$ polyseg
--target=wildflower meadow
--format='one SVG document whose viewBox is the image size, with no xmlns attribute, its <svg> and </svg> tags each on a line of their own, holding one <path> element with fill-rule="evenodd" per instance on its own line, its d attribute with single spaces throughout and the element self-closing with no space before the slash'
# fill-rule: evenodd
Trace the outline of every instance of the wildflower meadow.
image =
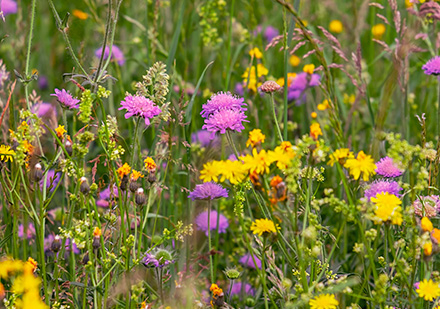
<svg viewBox="0 0 440 309">
<path fill-rule="evenodd" d="M 0 309 L 137 308 L 300 308 L 323 309 L 349 308 L 426 309 L 440 307 L 440 0 L 86 0 L 72 1 L 36 0 L 0 0 Z"/>
</svg>

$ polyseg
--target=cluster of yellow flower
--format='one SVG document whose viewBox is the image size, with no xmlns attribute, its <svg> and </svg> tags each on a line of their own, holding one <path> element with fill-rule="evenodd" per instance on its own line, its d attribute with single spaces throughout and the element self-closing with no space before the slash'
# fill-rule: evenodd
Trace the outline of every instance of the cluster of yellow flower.
<svg viewBox="0 0 440 309">
<path fill-rule="evenodd" d="M 247 68 L 246 69 L 242 76 L 243 80 L 243 87 L 249 89 L 257 93 L 257 88 L 261 86 L 262 82 L 258 80 L 263 76 L 266 76 L 269 72 L 267 68 L 261 63 L 257 64 Z M 257 59 L 261 59 L 263 55 L 259 49 L 255 47 L 249 53 L 250 57 Z"/>
<path fill-rule="evenodd" d="M 402 217 L 402 209 L 401 207 L 402 201 L 396 196 L 387 192 L 383 192 L 376 195 L 376 196 L 371 198 L 371 200 L 374 204 L 376 208 L 375 209 L 375 216 L 374 221 L 378 224 L 389 221 L 395 225 L 401 225 L 403 220 Z"/>
<path fill-rule="evenodd" d="M 348 168 L 351 174 L 355 180 L 359 179 L 362 172 L 364 182 L 365 181 L 368 181 L 371 176 L 376 174 L 375 170 L 376 166 L 373 159 L 370 155 L 365 154 L 363 150 L 359 152 L 355 159 L 353 152 L 346 148 L 336 149 L 329 157 L 330 159 L 328 164 L 332 166 L 337 162 L 346 168 Z"/>
</svg>

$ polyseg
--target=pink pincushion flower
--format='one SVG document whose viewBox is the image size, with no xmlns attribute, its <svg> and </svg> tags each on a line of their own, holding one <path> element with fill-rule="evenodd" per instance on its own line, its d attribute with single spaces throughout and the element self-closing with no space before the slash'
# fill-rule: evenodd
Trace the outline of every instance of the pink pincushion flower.
<svg viewBox="0 0 440 309">
<path fill-rule="evenodd" d="M 147 126 L 150 125 L 150 119 L 160 114 L 162 110 L 158 106 L 154 104 L 154 102 L 147 98 L 140 96 L 135 96 L 129 95 L 125 97 L 125 101 L 121 102 L 122 107 L 119 108 L 119 110 L 126 109 L 127 113 L 125 114 L 125 118 L 127 119 L 133 116 L 139 116 L 145 119 L 145 123 Z"/>
<path fill-rule="evenodd" d="M 384 157 L 377 163 L 376 164 L 377 168 L 376 169 L 376 173 L 384 177 L 398 177 L 402 175 L 403 171 L 394 163 L 392 158 L 388 157 Z"/>
<path fill-rule="evenodd" d="M 194 200 L 212 200 L 217 199 L 223 197 L 227 198 L 228 196 L 228 191 L 220 185 L 213 182 L 207 182 L 200 184 L 196 185 L 196 186 L 193 191 L 191 191 L 187 198 L 191 198 L 194 202 Z"/>
<path fill-rule="evenodd" d="M 69 92 L 64 89 L 60 90 L 59 89 L 55 89 L 55 94 L 51 94 L 51 96 L 55 96 L 63 108 L 71 109 L 75 108 L 78 109 L 80 100 L 73 98 L 73 97 Z"/>
<path fill-rule="evenodd" d="M 217 221 L 219 222 L 218 231 L 220 233 L 226 233 L 226 231 L 229 226 L 228 220 L 227 219 L 224 215 L 220 214 L 216 211 L 212 210 L 210 213 L 209 228 L 212 232 L 213 231 L 217 230 Z M 205 211 L 201 213 L 196 217 L 195 222 L 198 228 L 199 229 L 205 232 L 206 236 L 208 236 L 208 211 Z"/>
<path fill-rule="evenodd" d="M 116 60 L 120 67 L 121 66 L 125 64 L 125 58 L 123 53 L 121 49 L 116 45 L 112 45 L 112 52 L 111 59 Z M 101 47 L 95 50 L 95 56 L 98 58 L 100 58 L 102 54 L 102 47 Z M 104 59 L 107 59 L 109 56 L 110 51 L 109 46 L 106 46 L 105 50 L 104 51 Z"/>
<path fill-rule="evenodd" d="M 225 134 L 227 129 L 228 130 L 240 132 L 245 128 L 242 123 L 243 121 L 248 122 L 247 117 L 242 110 L 226 109 L 221 110 L 217 111 L 213 114 L 207 119 L 205 119 L 205 125 L 203 125 L 202 129 L 205 129 L 211 132 L 211 138 L 214 138 L 216 132 L 220 132 L 221 134 Z"/>
<path fill-rule="evenodd" d="M 436 216 L 440 209 L 440 200 L 439 196 L 435 195 L 431 195 L 429 196 L 422 196 L 413 202 L 414 211 L 418 216 L 423 217 L 425 216 L 429 218 Z"/>
<path fill-rule="evenodd" d="M 240 98 L 235 96 L 228 92 L 228 93 L 219 92 L 211 96 L 207 103 L 202 106 L 202 111 L 201 113 L 202 117 L 207 118 L 211 115 L 220 110 L 225 109 L 230 109 L 244 111 L 247 109 L 242 106 L 246 106 L 246 103 L 244 103 L 244 98 Z"/>
<path fill-rule="evenodd" d="M 422 68 L 425 72 L 424 73 L 428 75 L 440 75 L 440 56 L 435 56 L 435 57 L 429 60 Z"/>
</svg>

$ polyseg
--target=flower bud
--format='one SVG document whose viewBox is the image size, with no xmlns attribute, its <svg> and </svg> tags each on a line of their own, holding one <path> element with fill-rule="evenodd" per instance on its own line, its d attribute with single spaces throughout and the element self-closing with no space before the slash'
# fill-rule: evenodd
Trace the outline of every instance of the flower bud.
<svg viewBox="0 0 440 309">
<path fill-rule="evenodd" d="M 240 277 L 240 272 L 235 268 L 227 268 L 224 272 L 226 276 L 229 280 L 234 280 Z"/>
<path fill-rule="evenodd" d="M 88 252 L 86 252 L 81 261 L 82 264 L 85 265 L 89 262 L 89 256 Z"/>
<path fill-rule="evenodd" d="M 144 204 L 146 199 L 144 192 L 145 191 L 141 188 L 138 188 L 135 194 L 135 201 L 138 206 L 139 204 L 139 206 Z"/>
<path fill-rule="evenodd" d="M 128 175 L 124 175 L 122 179 L 121 178 L 120 188 L 123 192 L 124 191 L 127 189 L 128 181 L 129 180 Z"/>
<path fill-rule="evenodd" d="M 80 192 L 85 195 L 89 193 L 90 191 L 90 187 L 88 183 L 88 181 L 86 177 L 81 177 L 80 180 Z"/>
<path fill-rule="evenodd" d="M 53 251 L 55 253 L 59 252 L 61 248 L 61 241 L 60 236 L 56 235 L 51 245 L 51 251 Z"/>
<path fill-rule="evenodd" d="M 37 182 L 38 182 L 42 179 L 43 175 L 43 172 L 42 167 L 40 163 L 36 163 L 33 169 L 32 174 L 32 179 Z"/>
<path fill-rule="evenodd" d="M 149 182 L 152 183 L 156 182 L 157 178 L 156 177 L 156 169 L 154 169 L 150 171 L 147 179 L 148 179 Z"/>
<path fill-rule="evenodd" d="M 277 82 L 273 81 L 266 81 L 260 86 L 260 90 L 263 92 L 267 93 L 271 93 L 279 90 L 281 87 Z"/>
<path fill-rule="evenodd" d="M 101 242 L 100 237 L 94 237 L 93 240 L 92 245 L 93 249 L 97 250 L 98 249 L 99 249 L 101 245 L 100 240 Z"/>
<path fill-rule="evenodd" d="M 137 190 L 140 186 L 140 184 L 135 180 L 130 180 L 129 189 L 132 193 L 136 192 Z"/>
<path fill-rule="evenodd" d="M 68 139 L 65 143 L 64 146 L 69 156 L 72 156 L 73 152 L 72 142 Z"/>
</svg>

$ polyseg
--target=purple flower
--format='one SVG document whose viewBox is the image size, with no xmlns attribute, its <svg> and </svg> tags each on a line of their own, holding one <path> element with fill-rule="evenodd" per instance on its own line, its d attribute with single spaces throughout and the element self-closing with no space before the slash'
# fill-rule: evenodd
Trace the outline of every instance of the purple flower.
<svg viewBox="0 0 440 309">
<path fill-rule="evenodd" d="M 63 108 L 70 109 L 76 108 L 77 109 L 79 108 L 79 104 L 80 100 L 73 98 L 71 94 L 67 91 L 65 89 L 59 90 L 60 89 L 55 89 L 55 94 L 51 94 L 51 96 L 56 96 L 58 101 L 61 105 Z"/>
<path fill-rule="evenodd" d="M 31 108 L 32 112 L 37 114 L 38 117 L 43 118 L 49 118 L 56 117 L 57 113 L 55 108 L 52 104 L 43 102 L 32 106 Z"/>
<path fill-rule="evenodd" d="M 262 264 L 260 259 L 255 255 L 254 254 L 255 264 L 254 261 L 252 258 L 251 254 L 248 253 L 246 254 L 240 258 L 239 262 L 243 265 L 253 269 L 256 269 L 256 265 L 260 270 L 262 265 Z"/>
<path fill-rule="evenodd" d="M 242 122 L 250 122 L 246 119 L 247 117 L 242 110 L 227 109 L 223 109 L 216 112 L 207 119 L 205 119 L 205 123 L 202 128 L 207 130 L 211 132 L 211 138 L 214 138 L 216 132 L 220 132 L 220 134 L 225 134 L 227 129 L 228 130 L 240 132 L 244 129 Z"/>
<path fill-rule="evenodd" d="M 370 186 L 365 190 L 365 194 L 364 196 L 369 200 L 373 197 L 375 197 L 378 193 L 387 192 L 391 194 L 395 195 L 399 197 L 400 196 L 399 191 L 403 190 L 402 189 L 396 181 L 395 181 L 378 180 L 370 184 Z"/>
<path fill-rule="evenodd" d="M 29 223 L 26 232 L 26 238 L 29 239 L 33 239 L 36 234 L 35 226 L 31 223 Z M 24 228 L 23 224 L 20 224 L 18 227 L 18 237 L 23 239 L 24 238 Z"/>
<path fill-rule="evenodd" d="M 436 216 L 437 214 L 440 210 L 440 200 L 439 196 L 435 195 L 431 195 L 429 196 L 421 196 L 420 199 L 415 200 L 413 204 L 414 210 L 414 211 L 417 215 L 421 217 L 425 216 L 429 218 Z"/>
<path fill-rule="evenodd" d="M 96 204 L 98 207 L 102 207 L 105 208 L 109 207 L 109 201 L 114 198 L 118 197 L 118 190 L 116 186 L 114 185 L 110 186 L 110 184 L 107 188 L 99 192 L 97 202 L 96 200 Z"/>
<path fill-rule="evenodd" d="M 203 130 L 199 130 L 191 135 L 191 140 L 193 144 L 197 143 L 199 144 L 203 147 L 213 147 L 220 146 L 220 140 L 217 138 L 211 139 L 211 134 L 209 131 Z"/>
<path fill-rule="evenodd" d="M 305 90 L 311 87 L 315 87 L 319 85 L 321 76 L 318 74 L 310 74 L 303 72 L 298 74 L 295 78 L 293 78 L 288 88 L 288 98 L 290 101 L 295 100 L 297 105 L 299 105 L 305 101 Z"/>
<path fill-rule="evenodd" d="M 276 28 L 271 26 L 267 26 L 264 32 L 264 36 L 267 41 L 270 42 L 277 36 L 279 35 L 279 30 Z"/>
<path fill-rule="evenodd" d="M 190 198 L 194 201 L 195 200 L 210 200 L 217 199 L 221 197 L 223 197 L 227 198 L 228 196 L 228 191 L 220 185 L 213 182 L 204 182 L 206 183 L 196 185 L 196 186 L 193 191 L 189 194 L 188 198 Z"/>
<path fill-rule="evenodd" d="M 230 296 L 236 295 L 240 296 L 244 295 L 249 296 L 255 296 L 255 289 L 248 283 L 242 284 L 244 283 L 238 282 L 237 282 L 233 284 L 231 288 Z"/>
<path fill-rule="evenodd" d="M 44 89 L 48 88 L 48 80 L 46 76 L 39 76 L 38 81 L 38 85 L 41 90 L 46 90 Z"/>
<path fill-rule="evenodd" d="M 156 105 L 149 99 L 142 96 L 135 96 L 129 95 L 125 97 L 125 101 L 121 102 L 122 107 L 119 108 L 119 110 L 126 109 L 127 113 L 125 114 L 125 118 L 127 119 L 133 116 L 139 116 L 145 119 L 145 123 L 147 126 L 150 125 L 150 120 L 161 113 L 161 109 Z"/>
<path fill-rule="evenodd" d="M 155 253 L 149 254 L 151 253 L 146 252 L 144 257 L 142 260 L 143 265 L 146 267 L 150 268 L 154 267 L 158 268 L 162 268 L 172 263 L 174 263 L 171 253 L 166 250 L 162 249 L 157 249 Z"/>
<path fill-rule="evenodd" d="M 377 168 L 375 169 L 376 173 L 384 177 L 398 177 L 402 175 L 403 171 L 399 169 L 397 165 L 394 163 L 392 158 L 388 157 L 383 157 L 380 161 L 376 163 Z"/>
<path fill-rule="evenodd" d="M 228 93 L 219 92 L 211 96 L 207 103 L 202 106 L 202 110 L 201 114 L 203 118 L 209 118 L 209 116 L 219 111 L 226 109 L 230 109 L 236 111 L 244 111 L 247 109 L 243 107 L 247 105 L 244 102 L 244 98 L 237 97 L 228 92 Z"/>
<path fill-rule="evenodd" d="M 119 47 L 115 45 L 112 45 L 112 54 L 111 59 L 116 60 L 117 62 L 120 66 L 124 65 L 125 61 L 125 58 L 123 53 Z M 106 46 L 105 50 L 104 51 L 104 59 L 107 59 L 109 56 L 110 51 L 109 46 Z M 101 47 L 97 49 L 96 48 L 95 55 L 98 58 L 100 58 L 102 54 L 102 47 Z"/>
<path fill-rule="evenodd" d="M 244 94 L 244 88 L 242 83 L 240 82 L 238 83 L 236 83 L 234 88 L 234 92 L 241 96 L 245 95 Z"/>
<path fill-rule="evenodd" d="M 226 230 L 229 226 L 228 220 L 225 216 L 221 214 L 219 216 L 218 212 L 214 210 L 210 212 L 210 222 L 209 227 L 211 231 L 216 230 L 217 230 L 217 221 L 219 221 L 218 232 L 221 233 L 226 233 Z M 195 222 L 198 228 L 199 229 L 205 232 L 206 236 L 208 236 L 208 211 L 205 211 L 201 213 L 196 217 Z"/>
<path fill-rule="evenodd" d="M 58 184 L 58 183 L 60 179 L 61 175 L 60 173 L 56 173 L 56 175 L 54 170 L 48 170 L 45 177 L 46 177 L 46 188 L 50 188 L 50 192 L 52 192 Z M 40 190 L 43 190 L 44 182 L 44 178 L 40 180 Z"/>
<path fill-rule="evenodd" d="M 425 74 L 430 75 L 440 75 L 440 56 L 435 56 L 435 57 L 429 60 L 422 68 L 423 69 Z"/>
<path fill-rule="evenodd" d="M 16 14 L 18 9 L 18 7 L 16 1 L 12 0 L 1 0 L 0 3 L 0 11 L 2 11 L 4 16 L 6 16 L 10 14 Z"/>
</svg>

